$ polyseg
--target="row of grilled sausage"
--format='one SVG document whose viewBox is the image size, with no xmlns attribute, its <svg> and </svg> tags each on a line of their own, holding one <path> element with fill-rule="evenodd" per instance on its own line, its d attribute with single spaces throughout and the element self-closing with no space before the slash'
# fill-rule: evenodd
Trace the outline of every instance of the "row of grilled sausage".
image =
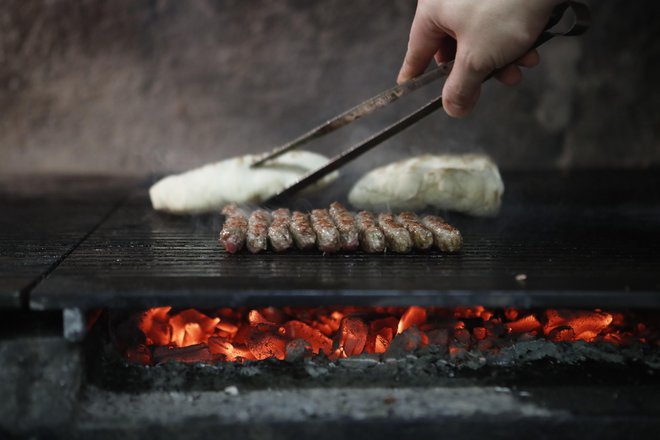
<svg viewBox="0 0 660 440">
<path fill-rule="evenodd" d="M 248 213 L 235 204 L 226 205 L 222 211 L 225 219 L 219 240 L 220 244 L 230 253 L 235 253 L 246 247 L 252 254 L 270 249 L 280 252 L 295 248 L 302 250 L 317 249 L 323 252 L 353 251 L 359 249 L 369 253 L 379 253 L 387 251 L 406 254 L 414 249 L 427 250 L 434 247 L 444 252 L 458 252 L 462 246 L 462 236 L 458 230 L 445 222 L 441 217 L 429 215 L 421 217 L 412 212 L 403 212 L 397 215 L 386 213 L 375 214 L 367 211 L 362 211 L 354 215 L 338 202 L 333 202 L 328 209 L 314 209 L 309 214 L 297 211 L 291 212 L 284 207 L 271 212 L 261 209 Z"/>
</svg>

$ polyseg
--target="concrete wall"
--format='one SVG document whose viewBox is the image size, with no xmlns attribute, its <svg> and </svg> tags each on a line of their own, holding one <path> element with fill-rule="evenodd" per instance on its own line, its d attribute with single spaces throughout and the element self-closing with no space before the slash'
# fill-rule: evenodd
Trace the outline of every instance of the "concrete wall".
<svg viewBox="0 0 660 440">
<path fill-rule="evenodd" d="M 297 135 L 330 116 L 393 84 L 407 43 L 407 35 L 415 6 L 413 0 L 330 0 L 313 2 L 302 0 L 3 0 L 0 4 L 0 172 L 90 172 L 142 174 L 181 170 L 241 153 L 262 151 Z M 657 22 L 660 2 L 591 1 L 594 15 L 593 30 L 582 38 L 552 42 L 542 49 L 543 65 L 527 74 L 524 84 L 512 90 L 494 82 L 486 85 L 478 110 L 469 119 L 457 121 L 438 113 L 373 151 L 346 171 L 355 174 L 398 157 L 425 151 L 485 151 L 504 168 L 640 166 L 660 165 L 660 95 L 657 84 L 660 73 L 660 43 Z M 350 141 L 356 141 L 441 91 L 438 84 L 316 146 L 319 151 L 334 152 Z"/>
</svg>

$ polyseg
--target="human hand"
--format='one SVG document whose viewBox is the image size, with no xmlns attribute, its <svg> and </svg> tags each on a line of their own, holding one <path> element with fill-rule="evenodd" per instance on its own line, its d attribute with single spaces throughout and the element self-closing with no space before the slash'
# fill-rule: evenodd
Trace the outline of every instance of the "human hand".
<svg viewBox="0 0 660 440">
<path fill-rule="evenodd" d="M 444 110 L 452 117 L 462 117 L 468 115 L 478 100 L 482 81 L 496 69 L 503 68 L 494 77 L 506 85 L 517 85 L 522 79 L 521 67 L 535 67 L 540 61 L 537 50 L 528 51 L 543 30 L 553 9 L 561 0 L 418 0 L 417 10 L 411 28 L 407 52 L 396 82 L 401 83 L 422 73 L 433 57 L 439 63 L 455 60 L 453 68 L 444 85 L 442 93 Z"/>
</svg>

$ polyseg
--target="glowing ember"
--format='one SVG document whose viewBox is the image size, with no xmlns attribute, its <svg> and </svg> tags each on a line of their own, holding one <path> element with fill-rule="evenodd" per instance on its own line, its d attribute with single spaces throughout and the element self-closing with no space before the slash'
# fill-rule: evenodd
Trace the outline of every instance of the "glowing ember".
<svg viewBox="0 0 660 440">
<path fill-rule="evenodd" d="M 332 344 L 332 340 L 326 336 L 320 331 L 311 327 L 303 322 L 295 320 L 287 321 L 280 329 L 280 332 L 290 339 L 304 339 L 311 345 L 313 353 L 318 354 L 322 350 L 327 354 L 331 352 Z"/>
<path fill-rule="evenodd" d="M 426 322 L 427 316 L 426 309 L 417 306 L 413 306 L 408 308 L 401 318 L 399 322 L 397 330 L 397 334 L 401 334 L 405 330 L 409 328 L 414 325 L 417 326 Z"/>
<path fill-rule="evenodd" d="M 340 327 L 339 332 L 333 344 L 336 353 L 341 357 L 346 357 L 360 354 L 363 352 L 367 338 L 367 328 L 364 322 L 360 318 L 346 317 L 342 321 Z"/>
<path fill-rule="evenodd" d="M 541 325 L 537 319 L 535 315 L 531 314 L 521 318 L 505 324 L 508 329 L 512 332 L 521 333 L 526 332 L 530 332 L 539 329 Z M 518 317 L 518 313 L 516 310 L 516 313 L 511 315 Z"/>
<path fill-rule="evenodd" d="M 126 349 L 125 354 L 128 359 L 142 363 L 164 362 L 170 360 L 189 362 L 264 360 L 270 358 L 292 361 L 308 356 L 323 355 L 335 359 L 364 354 L 390 356 L 394 353 L 404 353 L 430 345 L 442 347 L 451 358 L 463 356 L 468 350 L 497 351 L 507 341 L 522 341 L 543 338 L 558 343 L 581 341 L 623 345 L 657 339 L 657 335 L 644 323 L 628 319 L 626 314 L 601 311 L 548 309 L 543 311 L 528 311 L 510 308 L 490 311 L 482 307 L 458 307 L 453 309 L 413 306 L 408 308 L 386 307 L 282 308 L 267 307 L 258 309 L 226 308 L 204 312 L 196 309 L 175 310 L 170 307 L 158 307 L 147 310 L 139 316 L 138 328 L 144 336 L 144 343 Z"/>
<path fill-rule="evenodd" d="M 592 341 L 612 323 L 613 319 L 611 314 L 599 311 L 565 310 L 556 310 L 550 309 L 546 311 L 547 323 L 544 327 L 544 333 L 547 335 L 559 327 L 569 327 L 574 333 L 574 339 L 579 340 Z"/>
</svg>

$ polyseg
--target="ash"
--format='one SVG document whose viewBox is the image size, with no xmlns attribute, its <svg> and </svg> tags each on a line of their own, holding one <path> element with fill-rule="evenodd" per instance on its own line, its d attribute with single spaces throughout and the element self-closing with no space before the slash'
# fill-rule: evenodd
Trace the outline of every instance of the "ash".
<svg viewBox="0 0 660 440">
<path fill-rule="evenodd" d="M 574 381 L 583 383 L 602 376 L 611 379 L 616 376 L 622 380 L 635 381 L 640 377 L 656 376 L 660 369 L 660 349 L 644 343 L 636 343 L 622 348 L 609 343 L 559 342 L 537 339 L 535 340 L 514 342 L 498 351 L 482 351 L 475 347 L 471 349 L 431 345 L 408 352 L 403 347 L 398 351 L 390 350 L 383 354 L 365 354 L 334 360 L 322 355 L 282 361 L 272 358 L 261 361 L 200 363 L 188 363 L 172 360 L 153 366 L 128 362 L 109 347 L 91 377 L 92 384 L 109 389 L 122 391 L 169 390 L 226 390 L 230 394 L 236 389 L 286 388 L 378 386 L 452 386 L 470 384 L 477 380 L 483 385 L 499 383 L 524 383 L 525 378 L 534 383 L 551 383 L 557 379 Z"/>
</svg>

